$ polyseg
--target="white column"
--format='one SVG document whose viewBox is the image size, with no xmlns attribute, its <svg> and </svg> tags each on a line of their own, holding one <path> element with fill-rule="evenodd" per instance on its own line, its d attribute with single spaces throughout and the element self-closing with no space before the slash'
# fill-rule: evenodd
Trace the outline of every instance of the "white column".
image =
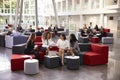
<svg viewBox="0 0 120 80">
<path fill-rule="evenodd" d="M 102 27 L 106 28 L 108 24 L 108 17 L 106 16 L 104 16 L 104 26 Z"/>
<path fill-rule="evenodd" d="M 24 3 L 23 1 L 23 10 L 22 8 L 23 12 L 22 19 L 24 22 L 25 16 L 24 14 L 25 12 L 24 8 L 25 10 Z M 27 22 L 27 21 L 26 20 L 26 22 Z"/>
<path fill-rule="evenodd" d="M 14 28 L 16 29 L 18 23 L 18 19 L 19 7 L 20 0 L 17 0 L 16 5 L 16 10 L 15 19 Z"/>
<path fill-rule="evenodd" d="M 75 9 L 75 5 L 74 0 L 72 0 L 72 11 L 76 10 Z"/>
<path fill-rule="evenodd" d="M 104 14 L 100 14 L 100 26 L 104 26 Z"/>
<path fill-rule="evenodd" d="M 99 3 L 100 9 L 104 7 L 104 0 L 99 0 Z"/>
<path fill-rule="evenodd" d="M 11 1 L 12 0 L 8 1 L 10 2 L 10 14 L 9 12 L 10 16 L 9 19 L 9 23 L 12 23 L 12 9 L 11 4 L 12 6 Z"/>
<path fill-rule="evenodd" d="M 22 17 L 23 7 L 23 0 L 21 0 L 20 8 L 20 12 L 19 21 L 20 26 L 21 24 Z"/>
<path fill-rule="evenodd" d="M 82 9 L 82 4 L 83 4 L 82 0 L 79 0 L 80 4 L 80 9 Z"/>
<path fill-rule="evenodd" d="M 120 0 L 118 0 L 118 5 L 120 9 Z"/>
<path fill-rule="evenodd" d="M 66 0 L 66 11 L 68 14 L 68 0 Z"/>
<path fill-rule="evenodd" d="M 69 28 L 69 18 L 67 14 L 66 19 L 66 21 L 65 25 L 66 23 L 66 28 L 70 29 Z"/>
<path fill-rule="evenodd" d="M 56 23 L 58 26 L 59 27 L 60 27 L 59 20 L 56 8 L 55 0 L 52 0 L 54 11 Z"/>
<path fill-rule="evenodd" d="M 91 7 L 92 3 L 91 5 L 91 0 L 88 0 L 88 9 L 91 9 L 92 5 Z"/>
<path fill-rule="evenodd" d="M 80 15 L 80 27 L 81 29 L 84 23 L 83 22 L 83 15 Z"/>
<path fill-rule="evenodd" d="M 63 0 L 59 1 L 61 2 L 61 11 L 59 12 L 63 12 Z"/>
<path fill-rule="evenodd" d="M 35 0 L 35 16 L 36 20 L 35 24 L 36 22 L 35 26 L 37 29 L 38 25 L 38 11 L 37 0 Z"/>
<path fill-rule="evenodd" d="M 30 14 L 30 9 L 31 11 L 30 7 L 31 3 L 30 5 L 30 0 L 28 2 L 29 6 L 28 4 L 29 7 L 28 8 L 29 12 L 26 14 Z"/>
</svg>

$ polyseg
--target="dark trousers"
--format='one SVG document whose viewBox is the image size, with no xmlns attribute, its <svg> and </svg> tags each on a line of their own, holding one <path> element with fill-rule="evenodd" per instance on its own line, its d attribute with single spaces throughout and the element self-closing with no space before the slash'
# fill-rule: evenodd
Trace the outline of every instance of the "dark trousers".
<svg viewBox="0 0 120 80">
<path fill-rule="evenodd" d="M 35 55 L 35 60 L 36 58 L 39 62 L 40 64 L 40 59 L 39 50 L 27 50 L 27 48 L 24 52 L 24 54 L 30 55 L 31 54 Z"/>
</svg>

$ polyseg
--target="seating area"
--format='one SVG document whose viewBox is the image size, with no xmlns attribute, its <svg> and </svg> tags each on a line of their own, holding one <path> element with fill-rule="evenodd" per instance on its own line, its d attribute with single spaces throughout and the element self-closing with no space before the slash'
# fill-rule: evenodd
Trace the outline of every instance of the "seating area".
<svg viewBox="0 0 120 80">
<path fill-rule="evenodd" d="M 78 40 L 80 43 L 90 43 L 88 42 L 97 43 L 109 44 L 113 44 L 114 40 L 113 35 L 114 34 L 110 32 L 110 29 L 105 28 L 101 28 L 101 30 L 97 31 L 93 29 L 92 28 L 90 33 L 88 30 L 90 30 L 86 28 L 87 30 L 87 32 L 84 32 L 83 28 L 82 30 L 81 28 L 77 34 Z M 105 33 L 104 34 L 104 35 L 101 34 Z M 100 31 L 103 30 L 105 31 Z M 84 29 L 84 26 L 83 27 Z M 91 35 L 91 33 L 92 33 L 92 34 Z"/>
<path fill-rule="evenodd" d="M 79 43 L 80 51 L 82 52 L 78 53 L 77 52 L 77 56 L 81 57 L 80 58 L 79 61 L 79 65 L 93 65 L 91 66 L 96 65 L 106 64 L 108 63 L 108 59 L 109 51 L 108 53 L 109 49 L 108 46 L 99 44 L 89 43 Z M 60 58 L 57 56 L 53 57 L 55 56 L 45 56 L 45 53 L 41 52 L 39 53 L 41 61 L 45 63 L 42 63 L 48 68 L 54 68 L 59 66 L 60 68 Z M 24 55 L 23 54 L 24 46 L 20 45 L 18 48 L 18 46 L 14 46 L 13 49 L 12 56 L 14 57 L 15 55 L 15 58 L 11 58 L 12 60 L 11 65 L 15 66 L 14 65 L 17 63 L 12 63 L 16 60 L 16 56 L 18 58 L 21 58 L 21 59 L 17 60 L 19 61 L 19 60 L 21 61 L 22 59 L 21 65 L 23 64 L 23 58 L 24 60 L 28 58 L 27 56 L 27 58 L 23 57 L 22 58 L 21 57 L 20 55 Z M 53 47 L 49 50 L 53 51 L 57 51 L 57 53 L 59 49 L 57 47 Z M 12 70 L 14 71 L 13 67 Z M 16 52 L 15 50 L 16 48 Z M 18 55 L 16 54 L 20 54 Z M 21 47 L 23 48 L 20 48 Z M 73 57 L 74 59 L 74 56 Z M 20 63 L 19 64 L 20 66 Z"/>
<path fill-rule="evenodd" d="M 100 42 L 100 40 L 99 36 L 93 36 L 90 42 L 89 37 L 85 36 L 81 36 L 81 34 L 78 34 L 78 38 L 79 44 L 80 52 L 75 55 L 77 56 L 65 56 L 64 59 L 66 60 L 65 65 L 66 65 L 68 69 L 73 69 L 71 70 L 78 69 L 79 69 L 80 66 L 86 65 L 90 66 L 103 65 L 108 63 L 109 47 L 105 45 L 99 44 Z M 33 58 L 34 60 L 35 56 L 28 55 L 24 54 L 24 53 L 26 46 L 27 38 L 28 40 L 29 35 L 19 36 L 13 36 L 5 35 L 5 47 L 10 48 L 12 48 L 12 53 L 11 62 L 11 71 L 25 70 L 24 69 L 24 67 L 26 63 L 25 62 L 24 64 L 25 60 Z M 43 46 L 42 40 L 42 36 L 36 36 L 35 41 L 34 39 L 34 44 L 37 45 L 38 45 L 39 53 L 41 64 L 45 66 L 45 67 L 50 69 L 58 67 L 61 67 L 61 58 L 58 56 L 45 55 L 46 53 L 41 51 L 42 49 L 42 44 Z M 110 33 L 110 29 L 105 29 L 106 34 L 107 32 L 107 37 L 102 37 L 102 43 L 105 44 L 112 44 L 113 42 L 113 35 L 114 34 Z M 57 34 L 58 37 L 59 38 L 61 34 L 65 34 L 67 37 L 69 33 L 69 31 L 67 28 L 66 31 L 62 28 L 59 28 L 57 33 L 53 38 L 52 36 L 53 40 Z M 54 51 L 58 53 L 59 52 L 59 48 L 57 46 L 53 46 L 48 49 L 52 52 L 52 51 Z M 26 74 L 30 74 L 28 72 L 30 71 L 25 71 Z M 47 28 L 44 32 L 48 32 Z M 2 36 L 1 41 L 4 40 Z M 55 32 L 51 31 L 49 31 L 53 33 Z M 54 53 L 50 53 L 52 54 Z"/>
<path fill-rule="evenodd" d="M 120 0 L 0 0 L 0 80 L 120 80 L 120 70 L 119 72 L 120 64 L 120 7 Z"/>
</svg>

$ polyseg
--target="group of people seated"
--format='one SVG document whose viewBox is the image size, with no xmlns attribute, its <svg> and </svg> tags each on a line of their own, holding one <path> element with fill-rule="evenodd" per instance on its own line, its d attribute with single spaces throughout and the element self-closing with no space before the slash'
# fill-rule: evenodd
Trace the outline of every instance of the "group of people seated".
<svg viewBox="0 0 120 80">
<path fill-rule="evenodd" d="M 86 24 L 84 24 L 82 29 L 80 29 L 81 35 L 83 37 L 88 37 L 90 41 L 92 37 L 95 36 L 100 38 L 101 40 L 102 37 L 106 37 L 107 35 L 107 34 L 102 26 L 99 28 L 97 24 L 96 25 L 93 29 L 92 26 L 93 28 L 92 23 L 93 22 L 90 22 L 90 26 L 87 27 Z"/>
<path fill-rule="evenodd" d="M 55 42 L 52 40 L 52 36 L 50 32 L 51 31 L 45 31 L 44 33 L 43 31 L 42 38 L 42 48 L 39 50 L 37 45 L 34 44 L 34 41 L 36 37 L 36 34 L 35 33 L 31 33 L 31 34 L 28 39 L 26 45 L 25 54 L 34 54 L 36 59 L 38 59 L 40 63 L 40 60 L 39 51 L 41 51 L 45 53 L 47 56 L 49 54 L 50 48 L 54 47 L 52 46 L 57 46 L 59 49 L 59 53 L 56 55 L 59 55 L 61 58 L 61 62 L 63 66 L 64 64 L 64 56 L 66 52 L 68 55 L 73 55 L 73 56 L 78 53 L 80 52 L 79 45 L 78 46 L 78 41 L 75 36 L 74 34 L 71 34 L 69 39 L 71 40 L 67 40 L 66 35 L 65 34 L 61 34 L 59 40 L 58 38 L 57 42 Z"/>
<path fill-rule="evenodd" d="M 22 34 L 28 35 L 33 32 L 37 33 L 36 34 L 36 36 L 42 36 L 42 34 L 45 30 L 55 33 L 57 35 L 58 30 L 58 26 L 57 25 L 53 26 L 52 24 L 46 29 L 45 29 L 42 27 L 37 27 L 36 30 L 34 29 L 32 25 L 30 25 L 28 29 L 23 29 L 23 28 L 19 23 L 18 25 L 15 30 L 13 26 L 5 26 L 4 30 L 3 30 L 5 33 L 5 35 L 9 35 L 18 36 Z"/>
</svg>

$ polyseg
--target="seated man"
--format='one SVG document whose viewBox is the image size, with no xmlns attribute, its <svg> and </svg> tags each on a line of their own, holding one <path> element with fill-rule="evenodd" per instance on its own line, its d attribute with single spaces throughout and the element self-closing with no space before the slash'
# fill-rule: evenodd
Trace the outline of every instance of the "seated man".
<svg viewBox="0 0 120 80">
<path fill-rule="evenodd" d="M 17 31 L 22 32 L 24 31 L 20 24 L 18 24 Z"/>
<path fill-rule="evenodd" d="M 37 28 L 36 36 L 42 36 L 42 33 L 40 28 Z"/>
<path fill-rule="evenodd" d="M 28 31 L 31 32 L 35 32 L 35 31 L 32 27 L 32 25 L 30 25 Z"/>
</svg>

